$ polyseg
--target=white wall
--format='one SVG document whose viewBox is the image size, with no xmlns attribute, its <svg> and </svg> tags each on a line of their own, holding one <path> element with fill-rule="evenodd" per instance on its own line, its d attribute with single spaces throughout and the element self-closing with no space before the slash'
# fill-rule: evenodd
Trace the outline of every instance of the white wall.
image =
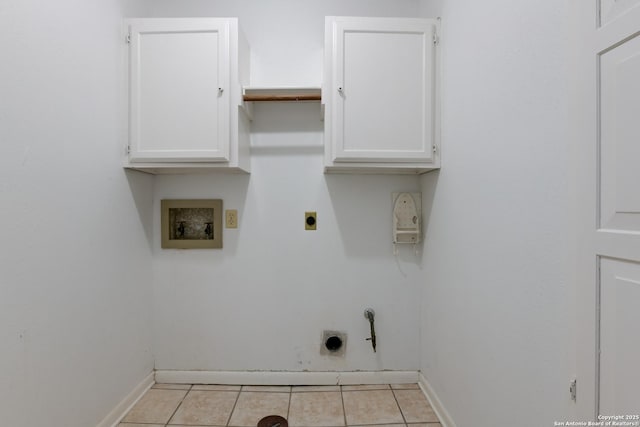
<svg viewBox="0 0 640 427">
<path fill-rule="evenodd" d="M 336 371 L 396 369 L 419 369 L 420 258 L 410 250 L 402 250 L 398 261 L 394 258 L 391 241 L 391 192 L 419 190 L 419 179 L 413 176 L 324 176 L 322 162 L 322 128 L 318 104 L 281 104 L 256 105 L 252 139 L 252 174 L 248 176 L 210 176 L 156 177 L 154 196 L 154 285 L 155 329 L 154 347 L 157 369 Z M 238 16 L 252 49 L 252 85 L 319 85 L 321 81 L 324 15 L 417 15 L 418 1 L 314 1 L 282 0 L 265 2 L 195 1 L 154 1 L 156 16 Z M 159 241 L 159 203 L 162 198 L 223 198 L 225 207 L 240 210 L 239 230 L 224 229 L 224 250 L 161 250 Z M 346 358 L 320 356 L 321 334 L 324 329 L 344 331 L 348 334 Z M 377 312 L 378 353 L 374 354 L 368 341 L 369 328 L 363 313 L 368 306 Z M 318 231 L 304 231 L 304 211 L 318 211 Z"/>
<path fill-rule="evenodd" d="M 567 289 L 565 285 L 566 111 L 564 42 L 567 17 L 565 2 L 448 0 L 444 2 L 414 1 L 155 1 L 142 10 L 137 2 L 61 0 L 53 3 L 26 0 L 4 2 L 0 8 L 0 136 L 3 151 L 0 160 L 0 223 L 4 224 L 0 263 L 0 411 L 4 425 L 93 426 L 153 368 L 151 326 L 158 369 L 291 370 L 421 369 L 459 426 L 540 425 L 562 418 L 569 406 Z M 319 84 L 321 80 L 323 15 L 408 16 L 431 13 L 443 7 L 444 100 L 443 105 L 443 170 L 421 177 L 322 175 L 322 127 L 317 104 L 259 105 L 254 123 L 253 173 L 248 176 L 152 177 L 121 170 L 123 124 L 120 16 L 239 16 L 253 50 L 253 85 Z M 240 209 L 240 229 L 224 231 L 225 247 L 222 251 L 176 251 L 159 249 L 159 202 L 160 198 L 224 198 L 226 208 Z M 390 243 L 391 191 L 417 190 L 421 184 L 429 222 L 424 254 L 418 257 L 405 247 L 395 261 Z M 349 335 L 345 360 L 319 356 L 321 329 L 345 330 Z M 363 308 L 376 308 L 380 352 L 371 354 Z M 318 210 L 318 232 L 304 232 L 301 219 L 305 210 Z"/>
<path fill-rule="evenodd" d="M 571 370 L 569 364 L 569 293 L 566 276 L 567 182 L 567 75 L 566 50 L 568 10 L 565 1 L 505 1 L 445 0 L 442 6 L 443 28 L 443 117 L 442 170 L 422 177 L 423 199 L 429 214 L 423 264 L 424 271 L 422 325 L 422 371 L 459 427 L 485 427 L 513 425 L 539 427 L 564 419 L 571 405 L 568 390 Z"/>
<path fill-rule="evenodd" d="M 122 145 L 121 17 L 124 12 L 119 1 L 98 1 L 62 0 L 54 2 L 25 0 L 1 2 L 0 8 L 0 137 L 2 152 L 0 159 L 0 222 L 2 226 L 0 256 L 0 424 L 22 427 L 44 426 L 83 427 L 95 425 L 154 368 L 151 348 L 151 268 L 149 222 L 142 219 L 150 216 L 152 180 L 142 175 L 126 175 L 121 167 Z"/>
</svg>

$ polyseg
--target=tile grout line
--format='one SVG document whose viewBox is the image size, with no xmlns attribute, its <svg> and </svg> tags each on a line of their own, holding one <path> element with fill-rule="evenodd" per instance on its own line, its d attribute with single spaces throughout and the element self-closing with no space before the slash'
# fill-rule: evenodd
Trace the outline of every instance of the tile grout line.
<svg viewBox="0 0 640 427">
<path fill-rule="evenodd" d="M 348 426 L 347 421 L 346 414 L 346 410 L 344 402 L 343 390 L 343 386 L 341 385 L 339 386 L 341 399 L 343 411 L 344 426 Z"/>
<path fill-rule="evenodd" d="M 287 426 L 289 422 L 291 403 L 292 398 L 293 390 L 292 392 L 293 388 L 291 387 L 290 386 L 289 398 L 287 412 L 287 414 L 285 418 L 287 421 Z"/>
<path fill-rule="evenodd" d="M 402 409 L 399 403 L 394 389 L 390 386 L 392 393 L 392 394 L 400 412 L 403 419 L 405 426 L 408 425 L 406 418 Z"/>
<path fill-rule="evenodd" d="M 357 389 L 343 390 L 344 392 L 349 393 L 354 392 L 373 391 L 389 390 L 391 389 L 390 385 L 386 384 L 385 385 L 389 386 L 385 388 L 371 388 Z M 345 386 L 340 386 L 343 387 L 349 387 L 349 385 Z"/>
<path fill-rule="evenodd" d="M 165 422 L 165 426 L 168 426 L 170 422 L 177 412 L 186 398 L 189 393 L 193 387 L 193 384 L 189 384 L 189 389 L 187 389 L 185 394 L 176 408 L 168 419 L 166 423 Z"/>
<path fill-rule="evenodd" d="M 230 423 L 230 421 L 234 412 L 240 397 L 241 392 L 244 387 L 242 384 L 237 392 L 238 393 L 236 397 L 236 399 L 232 408 L 229 414 L 227 421 L 225 425 L 226 426 L 228 427 Z"/>
</svg>

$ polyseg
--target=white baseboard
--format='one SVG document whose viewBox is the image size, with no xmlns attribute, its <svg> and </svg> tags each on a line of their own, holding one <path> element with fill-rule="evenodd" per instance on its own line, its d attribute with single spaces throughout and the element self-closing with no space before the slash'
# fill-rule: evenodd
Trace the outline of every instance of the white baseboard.
<svg viewBox="0 0 640 427">
<path fill-rule="evenodd" d="M 435 392 L 422 373 L 419 373 L 419 379 L 418 383 L 427 398 L 433 409 L 436 414 L 440 420 L 442 427 L 456 427 L 456 425 L 448 412 L 445 408 L 442 403 L 437 396 Z"/>
<path fill-rule="evenodd" d="M 310 372 L 268 371 L 190 371 L 158 370 L 155 374 L 156 383 L 203 384 L 270 385 L 348 385 L 371 384 L 395 384 L 418 383 L 420 374 L 416 371 L 365 371 L 343 372 Z"/>
<path fill-rule="evenodd" d="M 154 379 L 154 373 L 152 372 L 139 383 L 100 423 L 95 427 L 116 427 L 121 420 L 133 406 L 155 382 Z"/>
</svg>

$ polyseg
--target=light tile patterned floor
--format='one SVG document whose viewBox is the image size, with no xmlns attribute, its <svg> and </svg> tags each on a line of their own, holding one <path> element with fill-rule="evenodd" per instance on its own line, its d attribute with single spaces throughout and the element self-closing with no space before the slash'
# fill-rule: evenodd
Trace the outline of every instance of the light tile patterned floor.
<svg viewBox="0 0 640 427">
<path fill-rule="evenodd" d="M 280 415 L 287 419 L 290 427 L 334 427 L 357 426 L 396 427 L 441 427 L 437 417 L 417 384 L 345 386 L 243 386 L 207 385 L 155 384 L 121 421 L 120 427 L 183 427 L 190 426 L 255 427 L 260 419 L 268 415 Z"/>
</svg>

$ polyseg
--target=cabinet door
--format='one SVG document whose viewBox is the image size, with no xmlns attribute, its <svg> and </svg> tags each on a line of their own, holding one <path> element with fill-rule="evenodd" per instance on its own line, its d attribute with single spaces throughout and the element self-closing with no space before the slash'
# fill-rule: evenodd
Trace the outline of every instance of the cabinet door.
<svg viewBox="0 0 640 427">
<path fill-rule="evenodd" d="M 332 121 L 333 161 L 364 162 L 429 162 L 433 159 L 434 67 L 434 44 L 435 26 L 432 21 L 401 18 L 336 18 L 333 27 L 332 89 L 333 111 Z"/>
<path fill-rule="evenodd" d="M 229 160 L 229 67 L 229 23 L 223 19 L 138 19 L 129 21 L 130 39 L 130 143 L 129 154 L 131 162 L 212 162 Z"/>
</svg>

